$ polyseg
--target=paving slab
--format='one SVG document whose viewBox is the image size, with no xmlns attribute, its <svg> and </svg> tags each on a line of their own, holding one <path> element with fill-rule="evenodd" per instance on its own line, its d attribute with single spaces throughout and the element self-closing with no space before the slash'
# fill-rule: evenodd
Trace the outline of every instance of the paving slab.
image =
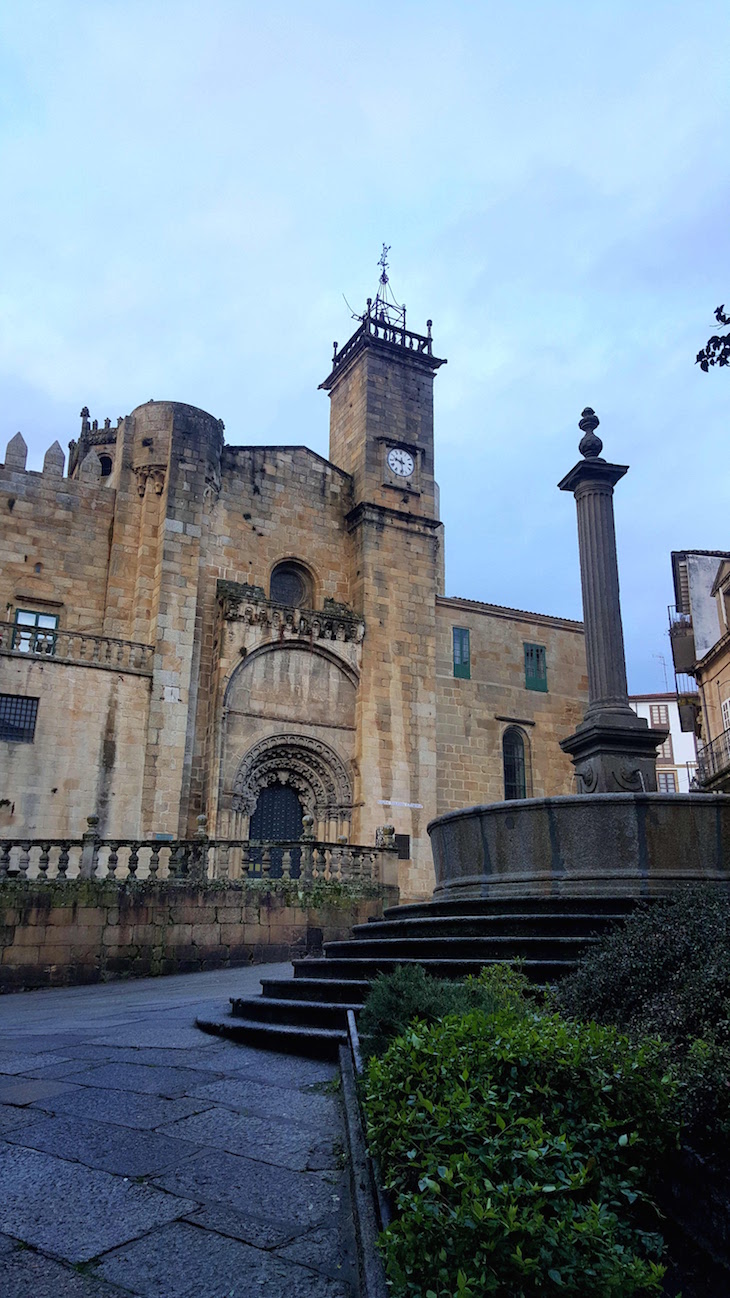
<svg viewBox="0 0 730 1298">
<path fill-rule="evenodd" d="M 194 1210 L 196 1202 L 164 1194 L 151 1186 L 137 1184 L 104 1172 L 69 1163 L 41 1152 L 16 1147 L 0 1153 L 0 1230 L 53 1255 L 74 1263 L 86 1261 L 159 1225 Z"/>
<path fill-rule="evenodd" d="M 71 1162 L 83 1163 L 88 1167 L 106 1171 L 130 1178 L 160 1174 L 201 1151 L 201 1147 L 186 1139 L 175 1138 L 152 1131 L 131 1129 L 65 1116 L 46 1117 L 39 1115 L 41 1120 L 7 1133 L 4 1140 L 12 1144 L 45 1152 Z"/>
<path fill-rule="evenodd" d="M 237 1240 L 202 1230 L 188 1223 L 175 1223 L 117 1250 L 101 1261 L 97 1272 L 104 1278 L 131 1287 L 135 1293 L 150 1298 L 249 1298 L 256 1294 L 260 1298 L 351 1298 L 352 1290 L 346 1283 L 329 1278 L 251 1247 Z"/>
<path fill-rule="evenodd" d="M 298 1123 L 319 1128 L 324 1124 L 326 1130 L 328 1125 L 337 1126 L 339 1114 L 338 1099 L 333 1095 L 284 1088 L 239 1076 L 197 1086 L 188 1093 L 192 1096 L 225 1107 L 254 1113 L 261 1117 L 280 1118 L 288 1122 Z"/>
<path fill-rule="evenodd" d="M 319 1223 L 338 1210 L 343 1196 L 340 1177 L 331 1173 L 303 1173 L 218 1150 L 207 1149 L 202 1153 L 185 1162 L 172 1171 L 154 1179 L 153 1184 L 173 1194 L 198 1200 L 202 1203 L 220 1203 L 241 1211 L 249 1211 L 254 1204 L 261 1216 L 271 1216 L 277 1221 L 312 1226 Z"/>
<path fill-rule="evenodd" d="M 225 1205 L 217 1204 L 206 1204 L 195 1212 L 186 1215 L 185 1220 L 191 1223 L 266 1250 L 270 1250 L 290 1242 L 307 1229 L 302 1224 L 281 1222 L 258 1214 L 253 1210 L 247 1209 L 238 1211 Z"/>
<path fill-rule="evenodd" d="M 75 1078 L 75 1074 L 84 1071 L 88 1068 L 88 1061 L 67 1059 L 60 1063 L 38 1067 L 34 1066 L 28 1069 L 26 1075 L 31 1078 L 39 1080 L 62 1080 L 66 1078 Z"/>
<path fill-rule="evenodd" d="M 38 1052 L 25 1051 L 19 1054 L 0 1055 L 0 1075 L 28 1074 L 30 1071 L 46 1065 L 60 1064 L 66 1062 L 67 1057 L 63 1054 L 50 1052 L 39 1048 Z"/>
<path fill-rule="evenodd" d="M 305 1233 L 275 1250 L 278 1257 L 309 1267 L 331 1278 L 343 1280 L 354 1286 L 357 1282 L 357 1256 L 354 1241 L 348 1239 L 346 1233 L 337 1227 L 320 1227 Z"/>
<path fill-rule="evenodd" d="M 104 1090 L 129 1091 L 174 1098 L 184 1094 L 188 1089 L 199 1087 L 203 1076 L 200 1072 L 181 1065 L 154 1066 L 140 1063 L 114 1062 L 98 1065 L 74 1075 L 74 1084 L 98 1088 Z M 222 1079 L 224 1075 L 217 1073 L 217 1078 Z"/>
<path fill-rule="evenodd" d="M 32 1079 L 25 1077 L 14 1077 L 0 1080 L 0 1103 L 21 1106 L 27 1105 L 34 1101 L 51 1100 L 73 1091 L 73 1086 L 62 1081 L 47 1081 Z"/>
<path fill-rule="evenodd" d="M 335 1063 L 296 1056 L 226 1042 L 220 1044 L 218 1048 L 225 1052 L 226 1065 L 225 1072 L 230 1075 L 244 1076 L 254 1080 L 281 1087 L 298 1089 L 312 1085 L 323 1084 L 338 1077 L 338 1068 Z M 209 1055 L 207 1059 L 213 1064 L 213 1057 Z"/>
<path fill-rule="evenodd" d="M 276 1119 L 272 1120 L 217 1107 L 176 1122 L 160 1130 L 168 1135 L 298 1171 L 336 1169 L 341 1165 L 341 1154 L 344 1144 L 344 1133 L 336 1123 L 328 1136 L 309 1127 Z"/>
<path fill-rule="evenodd" d="M 89 1087 L 68 1087 L 65 1092 L 48 1098 L 39 1098 L 37 1107 L 45 1112 L 73 1114 L 101 1122 L 144 1130 L 150 1130 L 212 1106 L 213 1102 L 200 1097 L 171 1099 L 123 1091 L 104 1091 Z M 32 1085 L 43 1086 L 47 1084 L 38 1082 Z"/>
<path fill-rule="evenodd" d="M 93 1276 L 80 1273 L 54 1260 L 28 1249 L 16 1249 L 11 1253 L 0 1254 L 0 1293 L 7 1298 L 123 1298 L 124 1291 Z"/>
<path fill-rule="evenodd" d="M 20 1128 L 43 1119 L 45 1115 L 41 1111 L 28 1108 L 19 1108 L 0 1104 L 0 1135 Z"/>
</svg>

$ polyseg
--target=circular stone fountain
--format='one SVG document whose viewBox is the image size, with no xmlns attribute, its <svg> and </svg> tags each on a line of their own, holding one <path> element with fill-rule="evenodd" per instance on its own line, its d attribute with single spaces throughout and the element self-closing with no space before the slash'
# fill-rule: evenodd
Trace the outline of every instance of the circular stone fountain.
<svg viewBox="0 0 730 1298">
<path fill-rule="evenodd" d="M 602 794 L 529 799 L 477 806 L 448 813 L 429 823 L 436 878 L 433 901 L 541 897 L 616 897 L 636 899 L 665 895 L 681 885 L 700 881 L 730 883 L 730 796 L 713 794 L 606 793 Z"/>
</svg>

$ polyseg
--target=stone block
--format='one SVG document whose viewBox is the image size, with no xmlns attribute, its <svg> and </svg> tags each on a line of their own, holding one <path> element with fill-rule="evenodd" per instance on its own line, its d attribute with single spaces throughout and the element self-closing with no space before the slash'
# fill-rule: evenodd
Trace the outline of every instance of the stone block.
<svg viewBox="0 0 730 1298">
<path fill-rule="evenodd" d="M 216 923 L 194 923 L 192 926 L 192 941 L 195 947 L 216 947 L 220 942 L 220 925 Z"/>
</svg>

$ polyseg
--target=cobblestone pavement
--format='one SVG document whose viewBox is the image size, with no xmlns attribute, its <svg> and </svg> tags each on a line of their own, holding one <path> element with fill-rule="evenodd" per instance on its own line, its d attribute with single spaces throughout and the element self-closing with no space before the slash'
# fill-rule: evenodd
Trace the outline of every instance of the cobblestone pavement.
<svg viewBox="0 0 730 1298">
<path fill-rule="evenodd" d="M 228 996 L 254 994 L 263 971 L 261 967 L 11 995 L 0 998 L 0 1293 L 5 1298 L 112 1298 L 127 1294 L 164 1298 L 357 1298 L 353 1231 L 343 1152 L 344 1139 L 336 1066 L 237 1046 L 205 1035 L 194 1027 L 195 1014 L 225 1005 Z M 285 975 L 288 966 L 265 966 L 265 976 Z"/>
</svg>

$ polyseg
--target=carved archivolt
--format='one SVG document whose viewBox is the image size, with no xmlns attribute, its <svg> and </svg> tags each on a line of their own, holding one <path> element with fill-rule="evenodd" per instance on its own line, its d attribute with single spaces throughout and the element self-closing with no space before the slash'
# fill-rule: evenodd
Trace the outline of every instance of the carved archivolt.
<svg viewBox="0 0 730 1298">
<path fill-rule="evenodd" d="M 233 784 L 232 810 L 252 816 L 261 788 L 278 783 L 290 785 L 298 794 L 306 813 L 318 820 L 349 818 L 352 807 L 352 786 L 345 764 L 335 751 L 323 742 L 304 735 L 280 735 L 261 740 L 250 749 L 239 765 Z"/>
</svg>

